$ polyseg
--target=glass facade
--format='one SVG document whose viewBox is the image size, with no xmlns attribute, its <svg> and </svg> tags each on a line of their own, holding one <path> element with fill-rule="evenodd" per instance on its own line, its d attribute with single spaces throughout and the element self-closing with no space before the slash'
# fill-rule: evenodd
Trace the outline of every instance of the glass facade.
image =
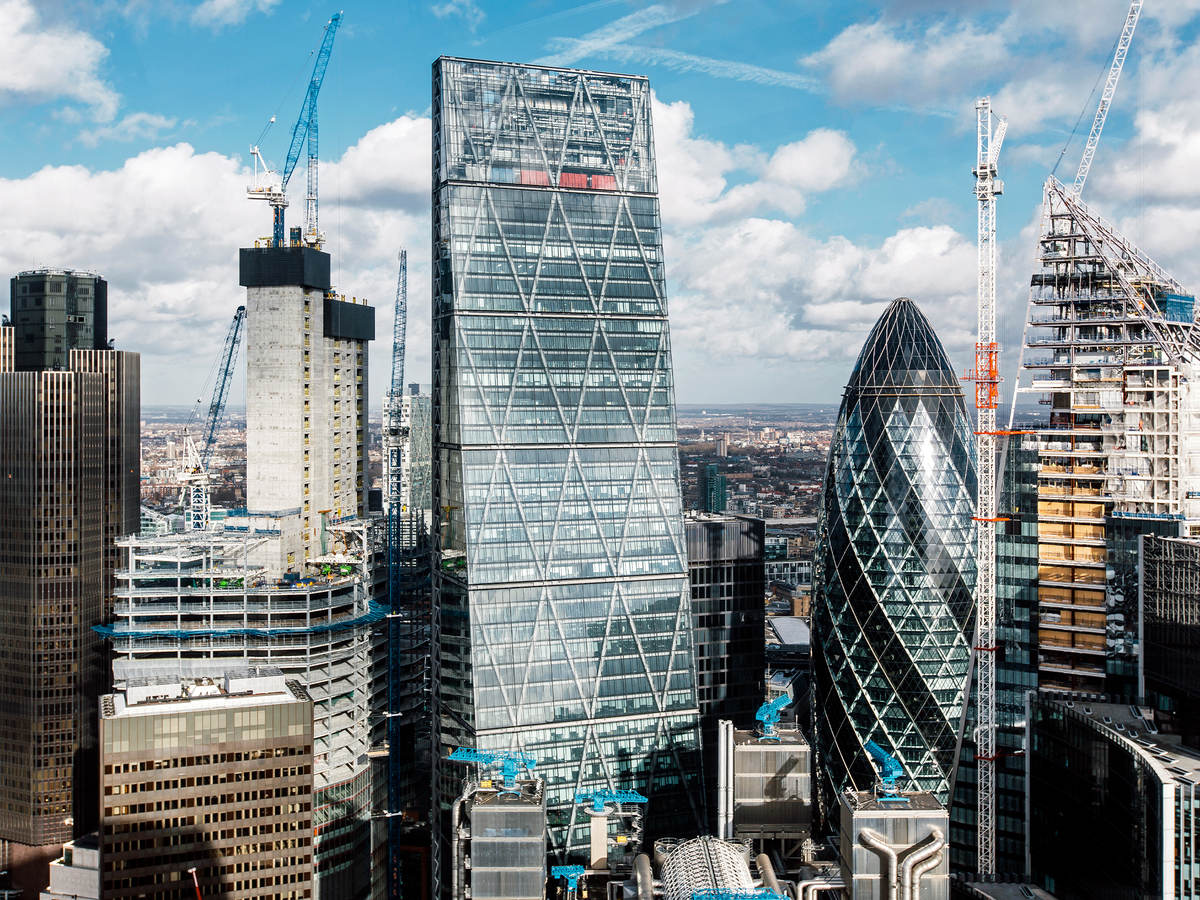
<svg viewBox="0 0 1200 900">
<path fill-rule="evenodd" d="M 970 653 L 973 616 L 975 533 L 973 518 L 976 488 L 973 426 L 956 376 L 936 335 L 913 301 L 901 297 L 891 303 L 866 340 L 844 394 L 831 445 L 820 520 L 814 579 L 814 728 L 824 817 L 831 815 L 835 793 L 847 787 L 868 791 L 877 777 L 863 744 L 872 739 L 899 760 L 915 787 L 946 801 Z"/>
<path fill-rule="evenodd" d="M 698 717 L 659 214 L 651 137 L 649 84 L 645 78 L 443 58 L 434 63 L 433 458 L 436 658 L 434 668 L 442 753 L 456 745 L 521 750 L 535 757 L 546 781 L 553 847 L 581 847 L 587 838 L 587 816 L 572 803 L 575 790 L 596 786 L 630 787 L 649 795 L 648 830 L 694 832 L 699 814 Z M 456 772 L 443 772 L 443 803 L 456 788 Z"/>
<path fill-rule="evenodd" d="M 996 597 L 997 601 L 996 702 L 996 871 L 1001 874 L 1021 875 L 1024 871 L 1027 833 L 1025 817 L 1026 762 L 1025 755 L 1025 697 L 1038 686 L 1037 650 L 1038 596 L 1038 441 L 1034 435 L 999 436 L 997 473 L 1001 479 L 997 515 L 1006 519 L 996 527 Z M 966 709 L 951 815 L 951 868 L 957 871 L 974 872 L 977 864 L 976 826 L 977 804 L 977 781 L 974 740 L 975 694 Z"/>
</svg>

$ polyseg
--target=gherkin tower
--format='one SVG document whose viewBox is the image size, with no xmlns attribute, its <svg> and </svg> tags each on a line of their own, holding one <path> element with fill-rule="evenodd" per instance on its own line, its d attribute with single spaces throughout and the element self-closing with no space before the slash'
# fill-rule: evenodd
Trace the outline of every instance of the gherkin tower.
<svg viewBox="0 0 1200 900">
<path fill-rule="evenodd" d="M 927 319 L 910 298 L 897 298 L 888 307 L 866 340 L 845 390 L 833 436 L 825 478 L 814 580 L 814 733 L 822 771 L 821 803 L 827 812 L 836 793 L 846 788 L 869 789 L 876 776 L 863 744 L 872 739 L 900 761 L 914 788 L 930 791 L 946 802 L 974 625 L 976 472 L 973 425 L 955 372 Z"/>
</svg>

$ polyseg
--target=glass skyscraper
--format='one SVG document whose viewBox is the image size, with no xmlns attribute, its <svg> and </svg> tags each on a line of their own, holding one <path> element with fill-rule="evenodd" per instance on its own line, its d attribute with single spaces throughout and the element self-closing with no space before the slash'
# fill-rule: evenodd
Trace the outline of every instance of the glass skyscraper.
<svg viewBox="0 0 1200 900">
<path fill-rule="evenodd" d="M 648 81 L 638 77 L 441 57 L 433 69 L 433 427 L 435 683 L 441 757 L 454 746 L 523 751 L 534 758 L 547 786 L 555 851 L 587 841 L 587 816 L 574 802 L 575 791 L 595 787 L 635 788 L 649 795 L 649 832 L 693 834 L 700 814 L 697 699 L 676 442 L 676 425 Z M 441 764 L 442 803 L 456 795 L 461 772 Z"/>
<path fill-rule="evenodd" d="M 845 391 L 832 439 L 820 519 L 814 579 L 814 725 L 824 816 L 828 819 L 835 794 L 846 787 L 869 790 L 877 775 L 863 745 L 872 739 L 901 762 L 913 786 L 933 793 L 946 802 L 970 654 L 975 578 L 975 495 L 974 430 L 958 380 L 936 335 L 914 302 L 901 297 L 890 304 L 866 340 Z"/>
</svg>

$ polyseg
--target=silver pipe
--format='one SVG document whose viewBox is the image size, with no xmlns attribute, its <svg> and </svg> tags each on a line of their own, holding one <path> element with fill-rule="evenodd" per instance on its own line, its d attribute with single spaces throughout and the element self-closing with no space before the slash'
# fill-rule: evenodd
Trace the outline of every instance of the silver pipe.
<svg viewBox="0 0 1200 900">
<path fill-rule="evenodd" d="M 640 852 L 635 858 L 634 863 L 638 900 L 654 900 L 654 891 L 652 870 L 649 855 Z"/>
<path fill-rule="evenodd" d="M 939 854 L 945 843 L 942 831 L 936 827 L 931 829 L 930 833 L 933 839 L 923 847 L 910 852 L 905 858 L 901 866 L 901 882 L 902 900 L 914 900 L 914 892 L 915 882 L 913 870 L 915 866 Z"/>
<path fill-rule="evenodd" d="M 912 873 L 913 898 L 916 900 L 920 895 L 920 881 L 922 877 L 930 871 L 938 867 L 942 863 L 943 853 L 940 849 L 936 854 L 915 866 Z"/>
<path fill-rule="evenodd" d="M 755 863 L 762 878 L 764 886 L 775 892 L 778 895 L 783 896 L 783 891 L 777 878 L 772 864 L 768 856 L 764 853 L 760 853 L 755 859 Z"/>
<path fill-rule="evenodd" d="M 459 900 L 463 896 L 460 892 L 460 871 L 462 867 L 462 844 L 459 833 L 461 806 L 467 800 L 472 787 L 468 783 L 459 798 L 453 803 L 451 813 L 451 827 L 450 832 L 453 843 L 452 853 L 451 894 L 452 900 Z"/>
<path fill-rule="evenodd" d="M 887 877 L 886 900 L 898 900 L 898 876 L 897 853 L 880 833 L 868 828 L 863 828 L 859 834 L 859 840 L 866 846 L 884 858 L 886 863 Z"/>
<path fill-rule="evenodd" d="M 834 875 L 810 879 L 800 882 L 796 886 L 797 900 L 808 900 L 819 891 L 840 890 L 846 886 L 840 875 Z"/>
</svg>

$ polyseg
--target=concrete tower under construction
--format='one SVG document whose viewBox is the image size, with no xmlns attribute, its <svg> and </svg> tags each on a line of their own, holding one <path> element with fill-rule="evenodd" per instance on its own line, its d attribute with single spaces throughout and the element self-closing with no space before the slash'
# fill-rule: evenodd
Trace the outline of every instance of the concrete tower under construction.
<svg viewBox="0 0 1200 900">
<path fill-rule="evenodd" d="M 329 254 L 296 239 L 289 247 L 258 246 L 241 250 L 240 279 L 246 291 L 247 510 L 234 512 L 208 531 L 124 540 L 127 563 L 122 572 L 114 624 L 104 630 L 115 644 L 114 679 L 119 690 L 144 678 L 214 676 L 245 667 L 272 666 L 302 683 L 313 702 L 314 808 L 314 884 L 319 898 L 363 898 L 382 895 L 384 870 L 368 861 L 381 859 L 384 830 L 371 821 L 371 811 L 382 807 L 382 767 L 372 749 L 382 741 L 383 719 L 375 715 L 387 692 L 383 637 L 376 627 L 385 617 L 382 520 L 366 518 L 365 453 L 367 386 L 367 342 L 374 337 L 374 308 L 331 291 Z"/>
</svg>

